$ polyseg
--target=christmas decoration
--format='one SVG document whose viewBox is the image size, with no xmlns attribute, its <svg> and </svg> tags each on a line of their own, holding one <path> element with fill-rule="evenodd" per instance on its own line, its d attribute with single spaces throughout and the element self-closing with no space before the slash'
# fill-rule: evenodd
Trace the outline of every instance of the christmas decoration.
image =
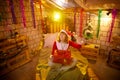
<svg viewBox="0 0 120 80">
<path fill-rule="evenodd" d="M 80 12 L 80 37 L 82 37 L 82 33 L 83 21 L 83 15 L 84 17 L 83 12 L 85 10 L 81 9 Z"/>
<path fill-rule="evenodd" d="M 99 36 L 100 26 L 102 13 L 102 10 L 100 8 L 98 15 L 98 24 L 96 37 L 98 38 Z"/>
<path fill-rule="evenodd" d="M 25 28 L 26 26 L 26 20 L 25 16 L 24 7 L 23 0 L 20 0 L 20 8 L 22 16 L 22 21 Z"/>
<path fill-rule="evenodd" d="M 34 11 L 34 7 L 33 0 L 30 0 L 31 10 L 33 23 L 34 28 L 36 28 L 35 15 Z"/>
<path fill-rule="evenodd" d="M 14 10 L 13 0 L 8 0 L 11 11 L 12 15 L 13 23 L 16 24 L 17 23 L 16 18 L 16 16 Z"/>
<path fill-rule="evenodd" d="M 114 25 L 116 16 L 117 15 L 117 11 L 118 10 L 114 9 L 112 11 L 112 20 L 111 24 L 110 31 L 108 39 L 108 42 L 110 42 L 111 38 Z"/>
</svg>

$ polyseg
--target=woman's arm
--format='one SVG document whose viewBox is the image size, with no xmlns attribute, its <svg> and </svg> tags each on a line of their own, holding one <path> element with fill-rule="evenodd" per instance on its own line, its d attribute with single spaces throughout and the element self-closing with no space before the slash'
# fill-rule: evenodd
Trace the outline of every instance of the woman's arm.
<svg viewBox="0 0 120 80">
<path fill-rule="evenodd" d="M 79 49 L 83 46 L 79 44 L 72 41 L 69 41 L 69 45 L 75 48 Z"/>
<path fill-rule="evenodd" d="M 54 55 L 54 51 L 57 49 L 56 42 L 56 40 L 53 44 L 52 51 L 52 55 Z"/>
</svg>

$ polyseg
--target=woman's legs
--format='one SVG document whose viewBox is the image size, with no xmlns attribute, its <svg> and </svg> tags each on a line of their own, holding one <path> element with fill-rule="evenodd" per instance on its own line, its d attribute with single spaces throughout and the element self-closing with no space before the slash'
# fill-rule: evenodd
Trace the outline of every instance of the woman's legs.
<svg viewBox="0 0 120 80">
<path fill-rule="evenodd" d="M 76 65 L 77 61 L 77 59 L 73 58 L 72 63 L 69 65 L 62 66 L 60 70 L 64 70 L 65 71 L 69 70 L 69 69 L 74 67 Z"/>
</svg>

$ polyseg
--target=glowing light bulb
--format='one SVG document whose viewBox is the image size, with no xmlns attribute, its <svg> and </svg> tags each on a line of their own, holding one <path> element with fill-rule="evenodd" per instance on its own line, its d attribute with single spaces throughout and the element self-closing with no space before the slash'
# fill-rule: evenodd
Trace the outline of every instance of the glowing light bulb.
<svg viewBox="0 0 120 80">
<path fill-rule="evenodd" d="M 56 12 L 54 14 L 54 21 L 56 21 L 60 20 L 60 13 Z"/>
</svg>

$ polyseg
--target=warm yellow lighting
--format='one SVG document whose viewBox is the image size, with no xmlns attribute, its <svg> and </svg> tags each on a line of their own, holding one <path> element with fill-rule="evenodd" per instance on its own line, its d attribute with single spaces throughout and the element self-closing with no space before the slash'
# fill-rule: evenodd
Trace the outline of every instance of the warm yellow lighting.
<svg viewBox="0 0 120 80">
<path fill-rule="evenodd" d="M 110 22 L 111 20 L 111 18 L 105 17 L 101 19 L 106 22 Z"/>
<path fill-rule="evenodd" d="M 61 5 L 69 3 L 68 2 L 68 0 L 52 0 L 57 4 L 59 4 L 60 2 Z"/>
<path fill-rule="evenodd" d="M 105 10 L 102 14 L 101 21 L 107 24 L 111 22 L 111 17 L 112 17 L 110 13 L 108 17 L 108 15 L 106 15 L 106 11 Z"/>
<path fill-rule="evenodd" d="M 68 3 L 68 0 L 59 0 L 64 3 Z"/>
<path fill-rule="evenodd" d="M 106 26 L 110 25 L 108 24 L 111 23 L 111 17 L 106 15 L 107 16 L 102 17 L 101 19 L 102 25 Z"/>
<path fill-rule="evenodd" d="M 39 4 L 35 4 L 36 7 L 39 8 L 40 8 L 40 5 Z"/>
<path fill-rule="evenodd" d="M 58 12 L 54 12 L 54 21 L 56 21 L 60 20 L 60 13 Z"/>
<path fill-rule="evenodd" d="M 104 16 L 101 18 L 101 21 L 105 22 L 103 23 L 107 23 L 111 22 L 111 16 L 106 16 L 108 15 Z"/>
<path fill-rule="evenodd" d="M 65 9 L 65 6 L 68 5 L 68 0 L 52 0 L 50 1 L 54 3 L 58 5 L 56 6 L 60 8 L 58 9 Z"/>
</svg>

